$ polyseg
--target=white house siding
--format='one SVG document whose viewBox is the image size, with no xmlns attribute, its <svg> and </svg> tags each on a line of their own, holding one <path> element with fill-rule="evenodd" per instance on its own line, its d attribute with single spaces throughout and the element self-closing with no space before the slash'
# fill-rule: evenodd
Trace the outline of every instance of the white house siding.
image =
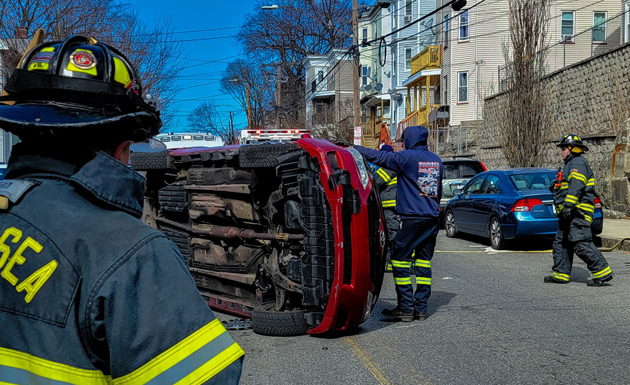
<svg viewBox="0 0 630 385">
<path fill-rule="evenodd" d="M 0 129 L 0 163 L 7 163 L 9 154 L 9 143 L 11 139 L 10 135 L 4 131 Z M 3 56 L 2 51 L 6 50 L 6 46 L 4 42 L 0 39 L 0 90 L 1 92 L 4 86 L 3 67 Z"/>
<path fill-rule="evenodd" d="M 449 41 L 445 49 L 444 32 L 444 24 L 439 26 L 440 36 L 439 41 L 442 46 L 442 83 L 447 75 L 447 90 L 448 100 L 441 103 L 450 105 L 450 124 L 455 127 L 463 121 L 473 120 L 482 118 L 484 98 L 499 91 L 499 68 L 505 64 L 503 53 L 503 45 L 509 42 L 508 0 L 487 0 L 469 11 L 469 42 L 459 42 L 459 17 L 449 22 Z M 591 56 L 591 47 L 594 54 L 608 50 L 618 45 L 621 39 L 620 30 L 622 17 L 607 22 L 606 44 L 591 44 L 591 30 L 575 38 L 575 44 L 558 44 L 548 50 L 548 72 L 562 68 L 564 63 L 568 65 Z M 614 0 L 603 0 L 595 5 L 586 0 L 565 0 L 553 2 L 550 8 L 548 42 L 555 45 L 560 39 L 561 11 L 572 8 L 576 10 L 576 34 L 593 26 L 593 11 L 607 11 L 609 19 L 620 12 L 622 6 L 621 2 Z M 468 84 L 468 103 L 458 104 L 458 73 L 466 71 L 469 75 Z M 437 16 L 442 22 L 446 13 L 452 17 L 458 13 L 447 8 Z M 468 0 L 467 9 L 476 4 L 477 0 Z M 563 48 L 566 48 L 566 59 L 564 55 Z"/>
</svg>

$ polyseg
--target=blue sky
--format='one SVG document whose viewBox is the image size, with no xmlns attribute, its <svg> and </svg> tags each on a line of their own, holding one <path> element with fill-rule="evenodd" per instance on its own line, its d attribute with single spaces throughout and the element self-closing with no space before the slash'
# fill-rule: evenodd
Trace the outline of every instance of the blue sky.
<svg viewBox="0 0 630 385">
<path fill-rule="evenodd" d="M 176 80 L 176 86 L 181 89 L 175 99 L 178 110 L 175 122 L 176 128 L 171 131 L 182 131 L 186 126 L 186 116 L 197 106 L 207 100 L 213 100 L 225 125 L 229 122 L 229 111 L 235 111 L 234 125 L 236 129 L 246 127 L 246 116 L 234 100 L 228 95 L 220 95 L 218 80 L 227 63 L 238 58 L 233 56 L 244 53 L 235 38 L 221 38 L 217 39 L 182 42 L 183 54 L 193 65 L 198 60 L 213 60 L 228 58 L 220 62 L 207 64 L 183 70 L 180 77 Z M 231 27 L 241 27 L 245 14 L 253 12 L 256 0 L 219 1 L 215 0 L 198 1 L 188 0 L 135 0 L 131 2 L 138 12 L 141 20 L 149 24 L 153 23 L 156 18 L 164 18 L 170 21 L 172 32 L 179 32 L 214 29 L 218 30 L 173 35 L 173 40 L 189 40 L 222 37 L 236 35 L 240 29 Z M 278 3 L 271 0 L 269 3 Z"/>
</svg>

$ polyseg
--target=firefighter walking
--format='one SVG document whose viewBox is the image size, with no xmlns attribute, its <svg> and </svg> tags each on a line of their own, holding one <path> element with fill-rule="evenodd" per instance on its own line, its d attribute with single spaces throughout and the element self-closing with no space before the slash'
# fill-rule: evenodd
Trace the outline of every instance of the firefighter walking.
<svg viewBox="0 0 630 385">
<path fill-rule="evenodd" d="M 384 213 L 388 238 L 390 245 L 400 227 L 400 220 L 396 210 L 397 180 L 397 174 L 393 171 L 383 167 L 376 166 L 373 180 L 377 190 L 380 195 L 381 203 Z M 387 271 L 392 271 L 391 258 L 391 245 L 387 253 Z M 388 145 L 383 145 L 380 150 L 386 152 L 393 152 L 393 148 Z"/>
<path fill-rule="evenodd" d="M 544 278 L 544 282 L 562 284 L 569 283 L 574 253 L 585 262 L 593 278 L 586 283 L 590 286 L 602 286 L 613 279 L 612 271 L 605 258 L 593 243 L 592 238 L 591 225 L 594 213 L 595 182 L 593 172 L 583 154 L 589 150 L 577 135 L 573 134 L 564 135 L 557 147 L 561 147 L 561 155 L 565 165 L 559 172 L 558 181 L 553 183 L 550 189 L 554 196 L 554 201 L 559 219 L 557 232 L 552 249 L 554 265 L 552 274 Z"/>
</svg>

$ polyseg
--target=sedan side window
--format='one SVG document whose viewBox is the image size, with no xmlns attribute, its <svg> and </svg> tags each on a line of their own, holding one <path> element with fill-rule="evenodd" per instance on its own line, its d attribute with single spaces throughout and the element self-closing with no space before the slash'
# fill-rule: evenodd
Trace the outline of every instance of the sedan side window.
<svg viewBox="0 0 630 385">
<path fill-rule="evenodd" d="M 496 175 L 489 175 L 486 180 L 485 190 L 485 194 L 498 194 L 500 191 L 500 178 Z"/>
<path fill-rule="evenodd" d="M 463 193 L 466 194 L 482 194 L 483 192 L 482 186 L 485 179 L 485 177 L 480 177 L 473 179 L 465 188 Z"/>
</svg>

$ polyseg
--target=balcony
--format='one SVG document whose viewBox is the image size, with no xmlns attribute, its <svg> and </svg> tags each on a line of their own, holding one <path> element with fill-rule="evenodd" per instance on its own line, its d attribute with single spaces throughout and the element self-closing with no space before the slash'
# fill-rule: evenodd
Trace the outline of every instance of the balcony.
<svg viewBox="0 0 630 385">
<path fill-rule="evenodd" d="M 441 50 L 440 46 L 429 46 L 421 52 L 412 58 L 411 63 L 411 76 L 412 76 L 420 71 L 430 69 L 439 69 L 441 66 Z"/>
</svg>

